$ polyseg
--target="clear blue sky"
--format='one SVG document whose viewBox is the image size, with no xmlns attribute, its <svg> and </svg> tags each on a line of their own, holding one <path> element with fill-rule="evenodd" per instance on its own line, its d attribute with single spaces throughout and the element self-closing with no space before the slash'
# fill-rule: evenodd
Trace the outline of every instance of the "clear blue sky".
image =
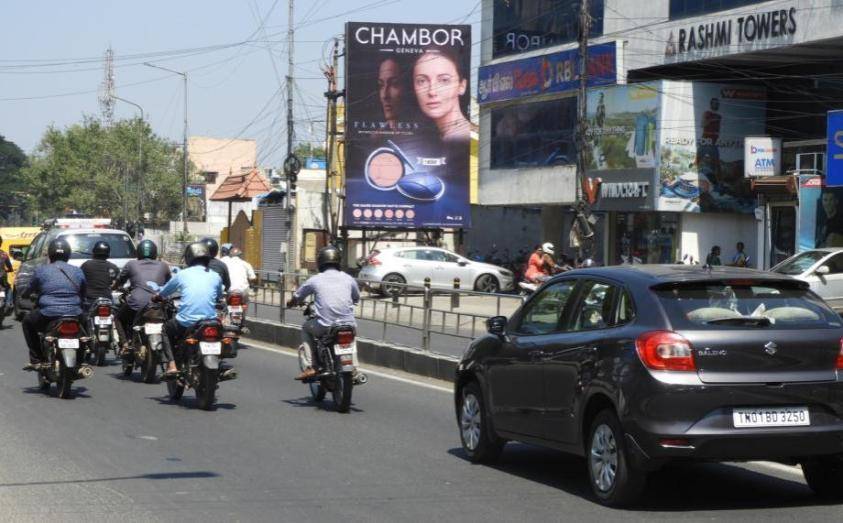
<svg viewBox="0 0 843 523">
<path fill-rule="evenodd" d="M 144 60 L 189 73 L 189 119 L 191 135 L 257 138 L 259 159 L 264 166 L 277 165 L 285 148 L 285 93 L 277 91 L 286 74 L 287 0 L 148 0 L 141 2 L 98 0 L 55 1 L 31 0 L 3 4 L 3 28 L 0 32 L 0 134 L 31 153 L 48 125 L 63 127 L 81 120 L 84 114 L 99 115 L 98 89 L 103 79 L 102 55 L 110 44 L 114 50 L 117 95 L 142 105 L 156 134 L 180 142 L 182 130 L 182 78 L 141 65 Z M 325 102 L 322 94 L 327 86 L 320 69 L 325 41 L 342 32 L 346 21 L 386 21 L 406 23 L 472 23 L 474 43 L 479 41 L 480 6 L 478 0 L 295 0 L 296 44 L 295 52 L 297 84 L 295 111 L 298 140 L 324 141 Z M 251 37 L 255 42 L 225 49 L 195 51 L 193 55 L 175 55 L 171 52 L 241 42 Z M 137 109 L 117 102 L 115 118 L 133 117 Z M 472 67 L 476 68 L 480 45 L 475 45 Z"/>
</svg>

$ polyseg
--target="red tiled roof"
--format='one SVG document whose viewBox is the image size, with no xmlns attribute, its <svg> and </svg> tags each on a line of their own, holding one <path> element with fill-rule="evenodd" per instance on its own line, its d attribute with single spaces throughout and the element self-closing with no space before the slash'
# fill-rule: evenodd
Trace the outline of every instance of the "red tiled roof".
<svg viewBox="0 0 843 523">
<path fill-rule="evenodd" d="M 213 201 L 246 201 L 250 200 L 254 197 L 268 192 L 272 189 L 269 183 L 266 179 L 259 171 L 255 169 L 246 174 L 229 175 L 217 189 L 209 199 Z"/>
</svg>

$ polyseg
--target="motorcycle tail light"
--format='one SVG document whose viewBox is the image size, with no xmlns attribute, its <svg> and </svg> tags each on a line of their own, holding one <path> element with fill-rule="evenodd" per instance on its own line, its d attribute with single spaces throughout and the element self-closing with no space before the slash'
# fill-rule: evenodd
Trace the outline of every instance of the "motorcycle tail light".
<svg viewBox="0 0 843 523">
<path fill-rule="evenodd" d="M 215 326 L 205 326 L 202 330 L 201 337 L 207 340 L 214 340 L 219 339 L 220 335 L 219 329 Z"/>
<path fill-rule="evenodd" d="M 836 369 L 839 370 L 843 370 L 843 338 L 841 338 L 840 342 L 840 346 L 836 360 Z"/>
<path fill-rule="evenodd" d="M 690 342 L 678 334 L 668 331 L 652 331 L 641 334 L 636 341 L 637 352 L 643 364 L 650 369 L 655 370 L 680 371 L 697 371 Z"/>
<path fill-rule="evenodd" d="M 349 345 L 353 343 L 355 338 L 355 333 L 350 330 L 346 330 L 337 332 L 337 343 L 340 345 Z"/>
<path fill-rule="evenodd" d="M 111 308 L 108 306 L 102 305 L 97 308 L 97 315 L 101 317 L 107 317 L 111 315 Z"/>
<path fill-rule="evenodd" d="M 240 293 L 236 293 L 234 294 L 230 294 L 228 297 L 228 305 L 235 306 L 239 306 L 243 304 L 243 297 Z"/>
<path fill-rule="evenodd" d="M 188 338 L 184 340 L 187 345 L 196 345 L 198 342 L 198 340 L 194 338 Z"/>
<path fill-rule="evenodd" d="M 65 337 L 71 337 L 76 336 L 80 333 L 80 328 L 78 323 L 73 321 L 66 321 L 61 323 L 60 323 L 57 330 L 60 336 Z"/>
</svg>

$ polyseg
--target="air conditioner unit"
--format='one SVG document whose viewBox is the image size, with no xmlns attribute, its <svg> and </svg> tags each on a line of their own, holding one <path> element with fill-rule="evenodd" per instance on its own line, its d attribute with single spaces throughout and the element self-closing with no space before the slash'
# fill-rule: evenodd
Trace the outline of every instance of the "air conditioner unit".
<svg viewBox="0 0 843 523">
<path fill-rule="evenodd" d="M 825 154 L 817 152 L 818 153 L 802 153 L 796 155 L 796 170 L 790 172 L 799 175 L 823 175 L 825 168 Z"/>
</svg>

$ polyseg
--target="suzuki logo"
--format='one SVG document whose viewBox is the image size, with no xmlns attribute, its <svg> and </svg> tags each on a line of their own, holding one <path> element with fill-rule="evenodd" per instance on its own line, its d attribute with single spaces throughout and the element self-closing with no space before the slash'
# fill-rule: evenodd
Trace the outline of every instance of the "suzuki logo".
<svg viewBox="0 0 843 523">
<path fill-rule="evenodd" d="M 596 202 L 599 194 L 600 186 L 602 182 L 602 178 L 584 178 L 582 183 L 583 187 L 583 191 L 589 204 L 593 206 Z"/>
<path fill-rule="evenodd" d="M 768 342 L 768 343 L 764 345 L 765 351 L 767 354 L 771 355 L 771 356 L 776 354 L 778 350 L 778 345 L 773 342 Z"/>
</svg>

